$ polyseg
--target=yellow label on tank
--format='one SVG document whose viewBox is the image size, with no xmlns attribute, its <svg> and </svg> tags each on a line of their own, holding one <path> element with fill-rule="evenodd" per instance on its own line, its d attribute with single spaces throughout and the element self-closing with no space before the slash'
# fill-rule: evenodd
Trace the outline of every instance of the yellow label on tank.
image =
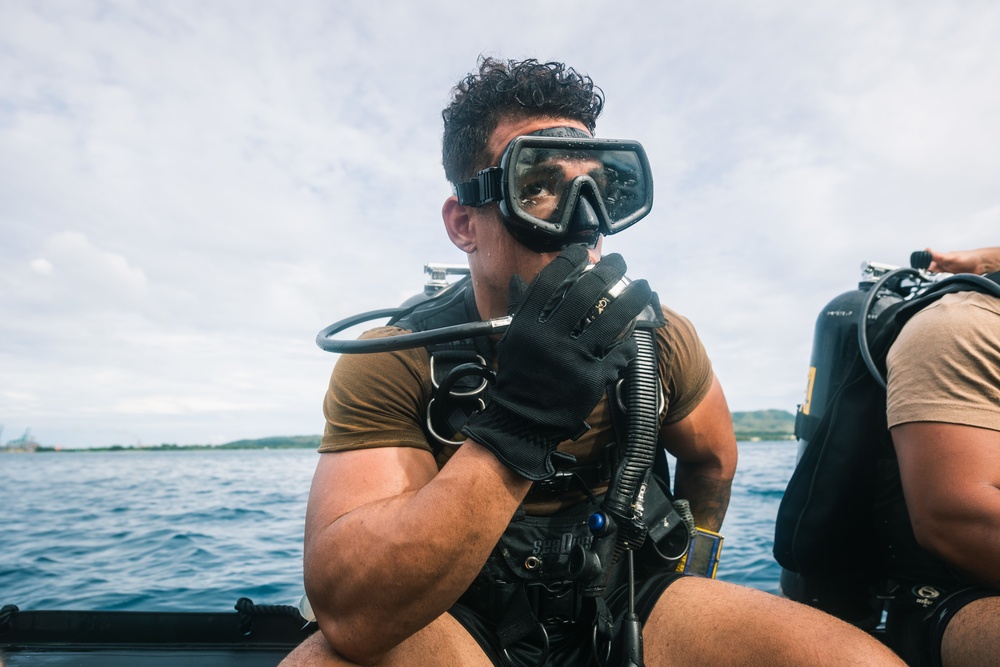
<svg viewBox="0 0 1000 667">
<path fill-rule="evenodd" d="M 810 411 L 811 401 L 813 391 L 816 372 L 816 367 L 810 366 L 808 373 L 808 377 L 806 393 L 806 397 L 800 411 L 805 415 L 809 415 Z"/>
</svg>

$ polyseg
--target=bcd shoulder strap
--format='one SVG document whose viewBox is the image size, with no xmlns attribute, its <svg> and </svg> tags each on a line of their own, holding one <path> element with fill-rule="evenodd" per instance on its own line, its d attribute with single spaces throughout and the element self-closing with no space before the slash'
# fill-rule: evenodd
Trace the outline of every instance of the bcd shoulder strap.
<svg viewBox="0 0 1000 667">
<path fill-rule="evenodd" d="M 431 380 L 434 394 L 427 407 L 424 428 L 428 441 L 436 453 L 445 445 L 459 446 L 461 442 L 451 440 L 472 413 L 484 406 L 482 398 L 488 382 L 487 377 L 493 362 L 491 343 L 484 337 L 475 337 L 426 346 L 429 358 Z M 412 311 L 389 324 L 412 331 L 426 331 L 448 326 L 478 321 L 479 317 L 470 278 L 466 277 L 455 284 L 446 298 L 429 300 L 417 305 Z"/>
</svg>

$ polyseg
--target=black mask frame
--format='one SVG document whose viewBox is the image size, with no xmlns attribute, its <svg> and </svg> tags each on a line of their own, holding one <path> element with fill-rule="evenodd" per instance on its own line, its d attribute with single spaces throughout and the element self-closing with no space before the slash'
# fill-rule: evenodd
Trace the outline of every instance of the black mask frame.
<svg viewBox="0 0 1000 667">
<path fill-rule="evenodd" d="M 595 244 L 599 234 L 611 235 L 626 229 L 647 215 L 652 208 L 653 186 L 648 160 L 641 144 L 630 140 L 525 135 L 514 138 L 505 149 L 498 167 L 489 167 L 478 172 L 475 177 L 458 185 L 456 191 L 460 205 L 477 207 L 497 201 L 504 223 L 517 240 L 536 252 L 556 251 L 572 243 Z M 595 169 L 588 173 L 571 176 L 555 176 L 556 180 L 549 182 L 548 208 L 538 206 L 537 197 L 525 193 L 528 186 L 538 188 L 531 179 L 539 179 L 538 171 L 551 175 L 559 169 L 538 170 L 538 164 L 556 165 L 570 161 L 595 162 Z"/>
</svg>

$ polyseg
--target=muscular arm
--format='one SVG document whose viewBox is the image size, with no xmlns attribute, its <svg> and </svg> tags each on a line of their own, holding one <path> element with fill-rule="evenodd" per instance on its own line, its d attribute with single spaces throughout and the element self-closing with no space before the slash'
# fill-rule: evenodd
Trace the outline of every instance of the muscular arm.
<svg viewBox="0 0 1000 667">
<path fill-rule="evenodd" d="M 989 587 L 1000 588 L 1000 571 L 996 568 L 1000 560 L 1000 432 L 976 427 L 935 422 L 911 422 L 893 427 L 891 431 L 898 458 L 904 494 L 916 538 L 922 546 Z"/>
<path fill-rule="evenodd" d="M 324 636 L 339 654 L 363 664 L 374 663 L 391 648 L 445 612 L 473 580 L 531 484 L 508 469 L 485 449 L 470 441 L 464 444 L 439 473 L 431 454 L 414 448 L 383 448 L 322 454 L 315 474 L 307 508 L 304 563 L 305 587 Z"/>
<path fill-rule="evenodd" d="M 715 531 L 720 530 L 730 499 L 731 487 L 737 464 L 737 449 L 731 416 L 721 385 L 715 378 L 708 394 L 687 417 L 661 429 L 660 441 L 677 460 L 675 475 L 675 496 L 689 500 L 696 525 Z"/>
</svg>

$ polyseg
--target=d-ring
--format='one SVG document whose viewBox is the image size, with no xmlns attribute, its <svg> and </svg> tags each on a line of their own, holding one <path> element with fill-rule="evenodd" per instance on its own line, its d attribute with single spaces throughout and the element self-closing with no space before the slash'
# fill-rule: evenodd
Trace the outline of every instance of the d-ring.
<svg viewBox="0 0 1000 667">
<path fill-rule="evenodd" d="M 537 628 L 541 633 L 543 641 L 543 651 L 542 656 L 539 661 L 535 663 L 534 667 L 543 667 L 547 662 L 550 650 L 550 644 L 547 632 L 542 624 L 538 623 Z M 502 647 L 501 650 L 503 657 L 508 667 L 522 667 L 514 662 L 509 653 L 507 647 Z"/>
</svg>

